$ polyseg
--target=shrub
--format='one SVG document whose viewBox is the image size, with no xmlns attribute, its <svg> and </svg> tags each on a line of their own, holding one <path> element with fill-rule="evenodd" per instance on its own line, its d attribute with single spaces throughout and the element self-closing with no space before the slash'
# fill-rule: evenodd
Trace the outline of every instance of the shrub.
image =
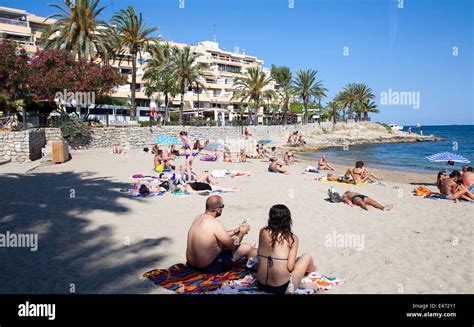
<svg viewBox="0 0 474 327">
<path fill-rule="evenodd" d="M 60 127 L 63 137 L 66 141 L 71 142 L 81 138 L 85 138 L 89 136 L 91 131 L 89 126 L 87 122 L 82 121 L 77 118 L 69 117 L 60 125 Z"/>
</svg>

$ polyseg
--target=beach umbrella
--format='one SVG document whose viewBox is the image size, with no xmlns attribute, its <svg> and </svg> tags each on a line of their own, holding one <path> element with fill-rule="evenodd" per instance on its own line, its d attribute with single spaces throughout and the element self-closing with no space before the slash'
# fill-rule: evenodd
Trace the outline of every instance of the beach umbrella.
<svg viewBox="0 0 474 327">
<path fill-rule="evenodd" d="M 180 143 L 176 137 L 171 136 L 163 134 L 158 136 L 153 139 L 155 143 L 161 144 L 164 145 L 176 145 L 180 144 Z"/>
<path fill-rule="evenodd" d="M 433 155 L 426 157 L 430 162 L 447 162 L 449 161 L 461 163 L 470 163 L 470 161 L 466 158 L 460 155 L 448 152 L 443 152 L 441 153 L 433 154 Z"/>
<path fill-rule="evenodd" d="M 208 144 L 205 148 L 204 146 L 204 150 L 217 150 L 222 149 L 226 147 L 226 145 L 221 143 L 212 143 Z"/>
<path fill-rule="evenodd" d="M 274 141 L 269 139 L 264 139 L 260 140 L 256 143 L 259 144 L 274 144 L 278 143 Z"/>
</svg>

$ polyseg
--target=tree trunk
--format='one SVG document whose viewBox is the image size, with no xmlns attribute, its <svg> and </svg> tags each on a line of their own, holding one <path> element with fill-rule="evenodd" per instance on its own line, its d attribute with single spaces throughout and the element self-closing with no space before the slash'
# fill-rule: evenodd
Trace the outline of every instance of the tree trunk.
<svg viewBox="0 0 474 327">
<path fill-rule="evenodd" d="M 136 53 L 132 53 L 132 75 L 131 92 L 131 96 L 130 119 L 135 121 L 136 117 L 136 105 L 135 101 L 136 97 L 136 76 L 137 70 L 136 63 L 137 55 Z"/>
<path fill-rule="evenodd" d="M 180 102 L 179 119 L 179 124 L 183 125 L 183 117 L 184 103 L 184 99 L 185 87 L 184 83 L 182 84 L 181 85 L 181 95 Z"/>
<path fill-rule="evenodd" d="M 304 108 L 303 121 L 302 119 L 303 125 L 306 125 L 308 121 L 307 116 L 307 103 L 305 100 L 304 104 Z"/>
<path fill-rule="evenodd" d="M 165 111 L 163 123 L 163 126 L 165 126 L 168 121 L 169 112 L 168 105 L 169 101 L 168 97 L 168 93 L 166 91 L 165 93 Z"/>
</svg>

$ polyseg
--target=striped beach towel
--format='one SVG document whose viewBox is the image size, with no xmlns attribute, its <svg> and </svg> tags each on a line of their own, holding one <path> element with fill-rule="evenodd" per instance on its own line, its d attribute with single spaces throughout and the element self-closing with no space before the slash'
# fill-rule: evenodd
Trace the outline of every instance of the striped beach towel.
<svg viewBox="0 0 474 327">
<path fill-rule="evenodd" d="M 143 276 L 149 279 L 157 285 L 178 293 L 194 294 L 210 292 L 220 288 L 225 283 L 234 280 L 240 280 L 253 271 L 246 267 L 246 259 L 242 259 L 235 264 L 230 270 L 221 274 L 203 274 L 184 264 L 176 264 L 167 269 L 157 269 L 146 272 Z"/>
</svg>

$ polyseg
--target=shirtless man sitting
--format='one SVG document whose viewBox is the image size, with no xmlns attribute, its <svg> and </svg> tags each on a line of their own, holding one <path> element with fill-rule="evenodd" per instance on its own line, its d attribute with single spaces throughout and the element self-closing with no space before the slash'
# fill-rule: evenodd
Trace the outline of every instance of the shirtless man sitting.
<svg viewBox="0 0 474 327">
<path fill-rule="evenodd" d="M 462 178 L 463 185 L 471 192 L 474 192 L 474 175 L 472 172 L 472 167 L 463 167 Z"/>
<path fill-rule="evenodd" d="M 364 183 L 368 181 L 376 181 L 380 179 L 380 178 L 369 172 L 364 166 L 364 162 L 362 161 L 357 161 L 355 165 L 355 168 L 351 169 L 350 169 L 346 172 L 345 177 L 349 178 L 350 176 L 353 179 L 355 184 Z"/>
<path fill-rule="evenodd" d="M 216 219 L 222 214 L 224 206 L 223 199 L 219 196 L 210 196 L 206 202 L 206 212 L 195 218 L 188 233 L 187 242 L 186 256 L 188 264 L 204 274 L 218 274 L 226 271 L 237 261 L 243 257 L 254 258 L 257 256 L 257 249 L 249 244 L 241 243 L 242 239 L 250 230 L 250 226 L 246 224 L 229 231 L 225 230 L 223 224 Z"/>
<path fill-rule="evenodd" d="M 459 171 L 455 170 L 450 173 L 449 177 L 441 181 L 439 189 L 440 193 L 447 199 L 452 200 L 456 200 L 461 198 L 468 201 L 474 201 L 474 194 L 467 189 L 460 183 L 461 179 L 461 175 Z"/>
</svg>

